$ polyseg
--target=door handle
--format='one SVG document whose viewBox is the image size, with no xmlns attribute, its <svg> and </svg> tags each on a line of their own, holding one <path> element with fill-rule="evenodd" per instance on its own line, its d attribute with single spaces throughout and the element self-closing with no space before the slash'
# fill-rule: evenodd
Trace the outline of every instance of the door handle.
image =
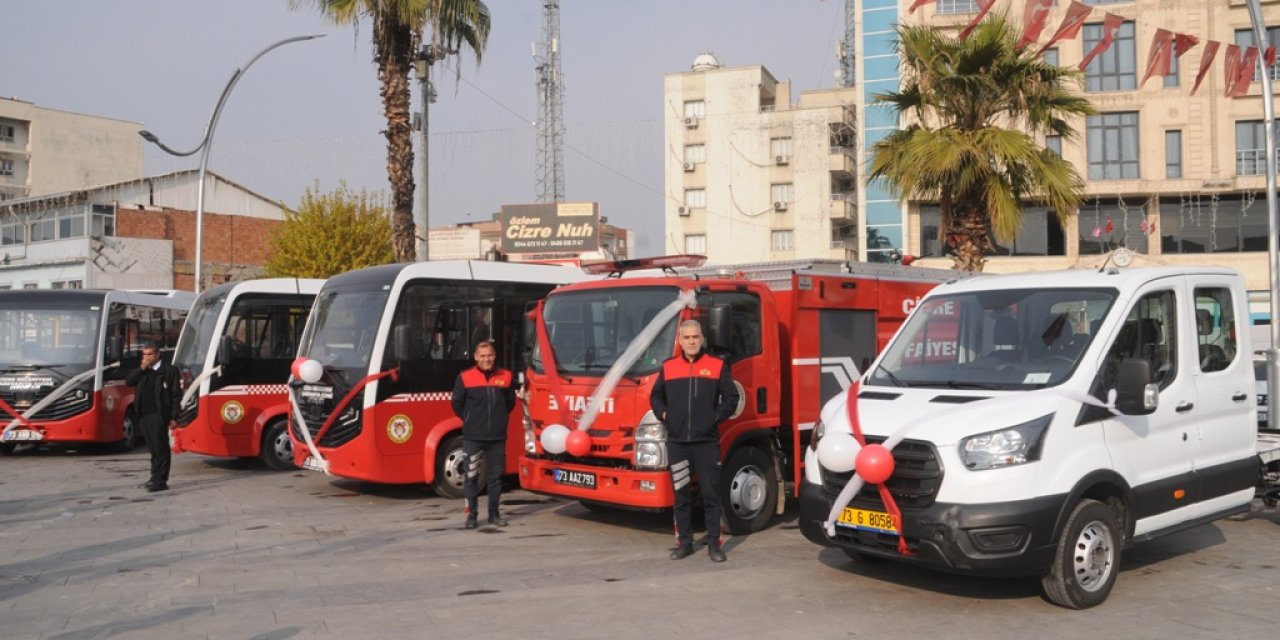
<svg viewBox="0 0 1280 640">
<path fill-rule="evenodd" d="M 1180 413 L 1184 413 L 1193 409 L 1195 403 L 1187 402 L 1182 402 L 1176 406 L 1175 411 Z"/>
<path fill-rule="evenodd" d="M 1237 393 L 1232 396 L 1232 400 L 1236 402 L 1240 402 L 1245 401 L 1248 397 L 1248 395 L 1244 393 Z"/>
</svg>

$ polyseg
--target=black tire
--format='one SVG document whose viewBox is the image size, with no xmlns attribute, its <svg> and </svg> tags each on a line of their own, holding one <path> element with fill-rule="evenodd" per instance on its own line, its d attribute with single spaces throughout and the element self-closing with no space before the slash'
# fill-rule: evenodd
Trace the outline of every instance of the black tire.
<svg viewBox="0 0 1280 640">
<path fill-rule="evenodd" d="M 765 450 L 754 446 L 744 446 L 731 453 L 721 472 L 721 504 L 725 529 L 730 535 L 743 535 L 761 530 L 767 526 L 774 514 L 778 498 L 778 481 L 775 462 Z"/>
<path fill-rule="evenodd" d="M 278 419 L 270 423 L 264 428 L 261 442 L 259 458 L 269 469 L 283 471 L 297 469 L 293 457 L 293 444 L 287 431 L 287 419 Z"/>
<path fill-rule="evenodd" d="M 111 444 L 111 449 L 121 453 L 131 451 L 139 446 L 142 440 L 142 435 L 137 425 L 136 419 L 130 412 L 126 412 L 122 424 L 123 437 L 118 441 Z"/>
<path fill-rule="evenodd" d="M 436 453 L 436 465 L 434 479 L 432 486 L 436 494 L 442 497 L 452 499 L 459 499 L 464 497 L 464 461 L 463 438 L 459 435 L 455 435 L 446 439 Z M 483 462 L 479 471 L 479 477 L 484 478 L 485 471 Z"/>
<path fill-rule="evenodd" d="M 1075 506 L 1061 531 L 1051 571 L 1041 579 L 1046 597 L 1055 604 L 1072 609 L 1084 609 L 1098 605 L 1107 599 L 1117 577 L 1121 553 L 1121 528 L 1114 512 L 1103 503 L 1086 498 Z"/>
<path fill-rule="evenodd" d="M 7 443 L 0 443 L 0 455 L 13 455 L 17 445 L 16 443 L 9 442 Z"/>
</svg>

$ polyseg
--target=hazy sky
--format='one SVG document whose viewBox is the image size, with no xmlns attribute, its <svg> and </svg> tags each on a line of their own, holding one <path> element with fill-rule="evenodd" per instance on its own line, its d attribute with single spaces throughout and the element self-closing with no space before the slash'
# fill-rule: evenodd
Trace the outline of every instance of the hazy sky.
<svg viewBox="0 0 1280 640">
<path fill-rule="evenodd" d="M 304 189 L 315 184 L 328 191 L 344 179 L 350 187 L 387 191 L 382 111 L 366 22 L 357 29 L 328 25 L 311 6 L 292 12 L 286 0 L 0 0 L 0 52 L 6 62 L 0 76 L 0 95 L 20 98 L 44 107 L 137 121 L 174 148 L 188 149 L 198 142 L 215 103 L 232 72 L 265 46 L 294 35 L 326 34 L 326 38 L 286 45 L 259 59 L 235 87 L 219 121 L 209 168 L 264 195 L 295 207 Z M 834 87 L 835 46 L 843 31 L 843 2 L 836 0 L 561 0 L 561 54 L 565 78 L 566 198 L 598 202 L 611 223 L 635 229 L 639 256 L 673 252 L 663 245 L 663 74 L 687 70 L 698 52 L 712 51 L 726 67 L 763 64 L 780 80 L 793 81 L 793 102 L 803 90 Z M 430 109 L 431 226 L 486 219 L 503 204 L 534 202 L 535 91 L 531 44 L 541 38 L 541 3 L 536 0 L 488 0 L 493 20 L 488 50 L 478 68 L 470 55 L 461 59 L 463 80 L 455 83 L 453 72 L 436 66 L 438 100 Z M 176 159 L 147 146 L 147 171 L 152 174 L 198 167 L 198 156 Z M 418 109 L 418 84 L 414 82 L 414 109 Z"/>
</svg>

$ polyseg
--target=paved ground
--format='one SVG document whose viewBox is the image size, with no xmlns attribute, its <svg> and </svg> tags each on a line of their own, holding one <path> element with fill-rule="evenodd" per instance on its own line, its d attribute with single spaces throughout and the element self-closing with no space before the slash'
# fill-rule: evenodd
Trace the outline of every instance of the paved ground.
<svg viewBox="0 0 1280 640">
<path fill-rule="evenodd" d="M 1280 513 L 1266 509 L 1140 546 L 1125 553 L 1123 571 L 1108 603 L 1081 613 L 1055 608 L 1040 597 L 1037 580 L 968 579 L 892 564 L 856 565 L 837 550 L 821 549 L 802 539 L 790 514 L 764 533 L 728 540 L 729 562 L 713 565 L 703 552 L 677 563 L 665 558 L 671 541 L 669 515 L 589 512 L 579 505 L 511 490 L 503 501 L 512 526 L 464 531 L 460 503 L 435 497 L 425 487 L 384 487 L 331 479 L 315 473 L 269 473 L 253 463 L 213 460 L 187 454 L 175 458 L 172 492 L 152 495 L 136 487 L 146 478 L 146 454 L 39 452 L 0 459 L 0 637 L 7 638 L 526 638 L 794 637 L 799 638 L 1076 638 L 1084 636 L 1139 638 L 1277 638 L 1280 626 Z"/>
</svg>

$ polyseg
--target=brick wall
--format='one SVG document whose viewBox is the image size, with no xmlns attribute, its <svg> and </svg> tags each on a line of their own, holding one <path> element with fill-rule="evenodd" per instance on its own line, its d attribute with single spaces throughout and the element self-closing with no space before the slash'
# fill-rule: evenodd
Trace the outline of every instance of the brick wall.
<svg viewBox="0 0 1280 640">
<path fill-rule="evenodd" d="M 204 227 L 203 274 L 206 287 L 233 280 L 249 279 L 260 275 L 270 250 L 270 240 L 276 228 L 283 224 L 283 220 L 270 220 L 204 212 Z M 141 210 L 122 207 L 117 211 L 116 232 L 117 236 L 173 240 L 173 288 L 190 290 L 193 286 L 195 247 L 195 212 L 175 209 Z"/>
</svg>

